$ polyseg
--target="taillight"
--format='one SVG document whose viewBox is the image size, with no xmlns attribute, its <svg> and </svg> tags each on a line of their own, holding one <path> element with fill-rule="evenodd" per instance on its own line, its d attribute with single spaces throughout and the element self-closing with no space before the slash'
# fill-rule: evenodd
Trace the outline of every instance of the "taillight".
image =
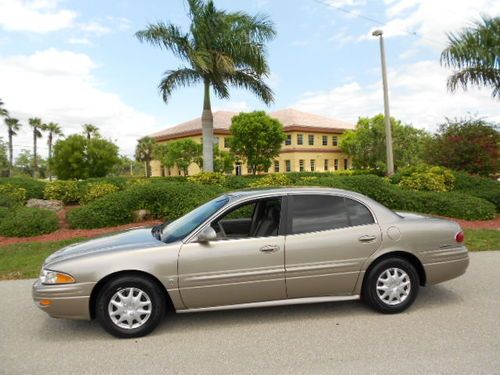
<svg viewBox="0 0 500 375">
<path fill-rule="evenodd" d="M 461 231 L 457 233 L 456 233 L 455 237 L 455 241 L 459 243 L 465 242 L 464 241 L 464 237 L 465 239 L 464 233 L 465 232 Z"/>
</svg>

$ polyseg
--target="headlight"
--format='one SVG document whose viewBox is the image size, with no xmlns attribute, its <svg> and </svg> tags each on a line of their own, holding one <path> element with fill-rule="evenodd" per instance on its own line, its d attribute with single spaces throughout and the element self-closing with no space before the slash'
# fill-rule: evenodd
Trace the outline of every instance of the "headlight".
<svg viewBox="0 0 500 375">
<path fill-rule="evenodd" d="M 60 272 L 44 269 L 43 268 L 40 274 L 40 281 L 44 284 L 62 284 L 73 283 L 77 281 L 70 275 Z"/>
</svg>

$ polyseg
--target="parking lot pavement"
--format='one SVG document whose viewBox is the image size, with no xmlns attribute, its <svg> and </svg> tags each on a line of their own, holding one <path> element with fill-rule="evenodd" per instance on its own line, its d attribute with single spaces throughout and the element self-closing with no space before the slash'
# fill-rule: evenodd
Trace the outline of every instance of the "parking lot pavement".
<svg viewBox="0 0 500 375">
<path fill-rule="evenodd" d="M 464 276 L 446 283 L 421 289 L 416 302 L 409 311 L 398 315 L 382 315 L 371 311 L 359 302 L 348 302 L 176 315 L 168 318 L 148 337 L 129 340 L 118 340 L 105 333 L 96 322 L 58 320 L 50 318 L 34 306 L 30 296 L 32 280 L 0 282 L 0 373 L 5 374 L 210 374 L 447 374 L 500 374 L 500 252 L 471 253 L 471 266 Z"/>
</svg>

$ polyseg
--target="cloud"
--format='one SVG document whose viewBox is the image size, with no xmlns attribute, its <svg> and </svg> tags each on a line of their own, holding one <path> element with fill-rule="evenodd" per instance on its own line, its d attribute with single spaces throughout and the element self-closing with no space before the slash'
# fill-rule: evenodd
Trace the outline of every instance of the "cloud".
<svg viewBox="0 0 500 375">
<path fill-rule="evenodd" d="M 36 33 L 46 33 L 69 28 L 72 26 L 77 15 L 77 13 L 71 10 L 62 9 L 58 9 L 58 0 L 34 0 L 30 1 L 22 0 L 0 0 L 0 27 L 8 31 L 24 31 Z"/>
<path fill-rule="evenodd" d="M 108 34 L 110 34 L 113 30 L 109 27 L 102 24 L 96 21 L 92 21 L 92 22 L 82 24 L 79 26 L 80 30 L 87 34 L 92 34 L 98 36 L 102 36 Z"/>
<path fill-rule="evenodd" d="M 498 101 L 491 98 L 489 90 L 474 90 L 452 94 L 446 92 L 446 80 L 449 72 L 434 61 L 422 61 L 405 65 L 389 72 L 390 99 L 391 115 L 417 127 L 432 130 L 447 117 L 461 117 L 470 114 L 476 114 L 494 121 L 500 121 L 500 109 L 498 105 Z M 308 93 L 292 106 L 298 109 L 331 116 L 348 121 L 355 122 L 359 116 L 372 116 L 378 113 L 383 113 L 383 107 L 382 86 L 380 81 L 362 85 L 358 82 L 354 81 L 326 91 Z"/>
<path fill-rule="evenodd" d="M 219 106 L 214 106 L 213 111 L 223 111 L 242 112 L 247 112 L 252 110 L 249 104 L 245 101 L 230 101 L 228 102 L 221 102 Z"/>
<path fill-rule="evenodd" d="M 22 123 L 26 124 L 29 117 L 41 117 L 44 122 L 58 122 L 66 134 L 81 132 L 81 124 L 91 123 L 99 127 L 103 136 L 117 140 L 122 152 L 132 155 L 137 139 L 142 136 L 158 130 L 157 121 L 155 117 L 141 112 L 123 102 L 117 94 L 100 89 L 97 84 L 93 72 L 97 65 L 86 54 L 50 49 L 27 55 L 19 55 L 0 59 L 0 82 L 2 82 L 2 98 L 13 117 L 19 118 Z M 31 142 L 31 136 L 26 125 L 18 138 L 15 139 L 15 144 L 28 146 Z M 16 147 L 16 152 L 20 152 L 20 147 Z"/>
</svg>

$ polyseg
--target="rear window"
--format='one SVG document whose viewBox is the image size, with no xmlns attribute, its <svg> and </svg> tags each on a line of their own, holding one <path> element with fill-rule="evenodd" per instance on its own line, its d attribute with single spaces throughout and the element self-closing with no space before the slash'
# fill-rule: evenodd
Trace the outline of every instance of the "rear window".
<svg viewBox="0 0 500 375">
<path fill-rule="evenodd" d="M 323 195 L 300 195 L 300 196 L 291 196 L 292 204 L 289 233 L 295 234 L 335 229 L 354 226 L 370 224 L 374 223 L 373 216 L 366 206 L 358 202 L 351 199 L 337 196 Z"/>
</svg>

